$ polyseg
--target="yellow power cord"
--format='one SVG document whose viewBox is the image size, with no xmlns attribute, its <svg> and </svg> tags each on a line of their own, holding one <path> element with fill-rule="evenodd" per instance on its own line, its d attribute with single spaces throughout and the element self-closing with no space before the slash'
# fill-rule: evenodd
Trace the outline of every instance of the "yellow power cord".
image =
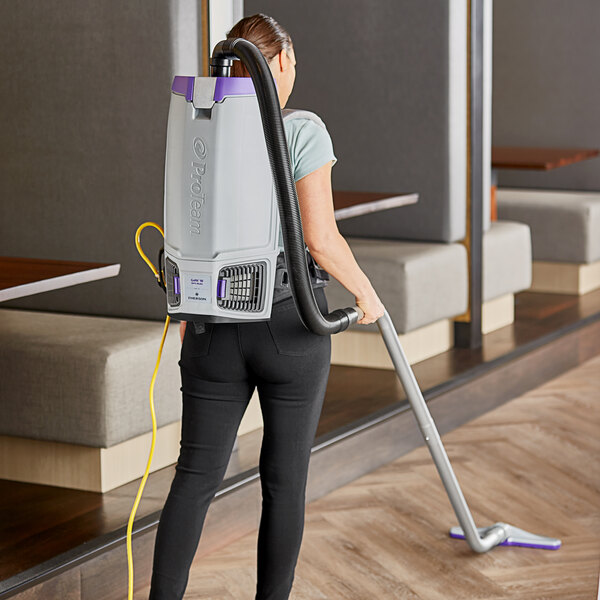
<svg viewBox="0 0 600 600">
<path fill-rule="evenodd" d="M 132 541 L 132 532 L 135 516 L 150 469 L 155 446 L 157 425 L 154 407 L 154 386 L 170 321 L 170 317 L 167 315 L 153 375 L 151 380 L 149 396 L 152 421 L 152 439 L 150 452 L 145 472 L 139 487 L 138 492 L 129 519 L 127 531 L 128 585 L 128 600 L 133 600 L 134 575 L 133 570 Z M 150 268 L 159 282 L 161 281 L 161 275 L 143 251 L 140 244 L 140 236 L 143 229 L 150 226 L 156 229 L 164 236 L 164 231 L 159 225 L 153 222 L 144 222 L 137 230 L 135 236 L 135 245 L 140 255 Z"/>
</svg>

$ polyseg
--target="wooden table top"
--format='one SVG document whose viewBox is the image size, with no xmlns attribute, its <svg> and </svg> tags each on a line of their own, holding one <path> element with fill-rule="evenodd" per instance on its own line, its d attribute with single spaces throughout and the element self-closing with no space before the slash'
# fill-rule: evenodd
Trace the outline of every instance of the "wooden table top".
<svg viewBox="0 0 600 600">
<path fill-rule="evenodd" d="M 420 196 L 416 193 L 387 193 L 355 191 L 333 190 L 334 211 L 336 220 L 342 220 L 352 217 L 413 204 L 417 203 Z"/>
<path fill-rule="evenodd" d="M 541 170 L 545 171 L 582 161 L 600 155 L 600 149 L 567 149 L 524 147 L 503 147 L 493 146 L 492 151 L 492 167 L 498 169 Z"/>
<path fill-rule="evenodd" d="M 0 257 L 0 302 L 101 279 L 118 275 L 120 268 L 120 264 L 79 262 L 9 257 Z"/>
<path fill-rule="evenodd" d="M 5 257 L 0 257 L 0 302 L 96 280 L 118 275 L 120 268 L 119 264 L 81 262 Z M 335 190 L 333 194 L 336 221 L 416 203 L 419 195 L 415 193 L 385 193 Z"/>
</svg>

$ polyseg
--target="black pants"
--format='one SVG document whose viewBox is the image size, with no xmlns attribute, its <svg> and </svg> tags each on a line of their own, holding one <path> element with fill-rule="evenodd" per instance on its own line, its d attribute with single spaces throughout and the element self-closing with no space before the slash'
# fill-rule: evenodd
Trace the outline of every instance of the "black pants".
<svg viewBox="0 0 600 600">
<path fill-rule="evenodd" d="M 320 336 L 307 331 L 301 323 L 292 298 L 273 304 L 271 320 L 262 322 L 206 324 L 206 333 L 196 334 L 191 325 L 186 328 L 180 363 L 182 379 L 183 405 L 181 448 L 175 475 L 159 523 L 155 544 L 150 600 L 182 599 L 188 580 L 189 570 L 198 545 L 207 510 L 224 477 L 240 422 L 256 386 L 259 394 L 264 427 L 259 466 L 262 491 L 262 511 L 258 535 L 256 600 L 286 600 L 290 593 L 304 528 L 306 484 L 310 453 L 321 411 L 330 368 L 331 336 Z M 315 296 L 323 313 L 327 314 L 327 302 L 323 288 L 316 288 Z"/>
</svg>

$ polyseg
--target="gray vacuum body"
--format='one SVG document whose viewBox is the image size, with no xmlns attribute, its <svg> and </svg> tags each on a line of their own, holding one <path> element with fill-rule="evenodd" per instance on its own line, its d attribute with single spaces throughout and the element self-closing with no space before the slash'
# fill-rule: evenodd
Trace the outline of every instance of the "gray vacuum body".
<svg viewBox="0 0 600 600">
<path fill-rule="evenodd" d="M 251 78 L 215 77 L 174 77 L 168 121 L 165 173 L 164 231 L 164 269 L 168 315 L 180 320 L 201 320 L 206 322 L 253 321 L 268 320 L 271 314 L 280 226 L 278 208 L 257 98 Z"/>
</svg>

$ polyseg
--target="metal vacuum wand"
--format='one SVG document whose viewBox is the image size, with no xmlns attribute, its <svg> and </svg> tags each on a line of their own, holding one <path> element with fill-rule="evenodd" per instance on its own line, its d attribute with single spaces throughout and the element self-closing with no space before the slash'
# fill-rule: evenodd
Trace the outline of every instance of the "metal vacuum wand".
<svg viewBox="0 0 600 600">
<path fill-rule="evenodd" d="M 399 340 L 389 313 L 385 310 L 384 315 L 378 319 L 377 323 L 398 377 L 405 391 L 422 434 L 431 454 L 461 527 L 453 527 L 450 531 L 450 537 L 465 539 L 473 551 L 483 553 L 498 545 L 512 545 L 548 549 L 558 549 L 561 544 L 560 540 L 530 533 L 502 522 L 483 528 L 477 528 L 453 470 L 435 424 Z M 364 313 L 359 307 L 354 306 L 359 321 Z"/>
</svg>

